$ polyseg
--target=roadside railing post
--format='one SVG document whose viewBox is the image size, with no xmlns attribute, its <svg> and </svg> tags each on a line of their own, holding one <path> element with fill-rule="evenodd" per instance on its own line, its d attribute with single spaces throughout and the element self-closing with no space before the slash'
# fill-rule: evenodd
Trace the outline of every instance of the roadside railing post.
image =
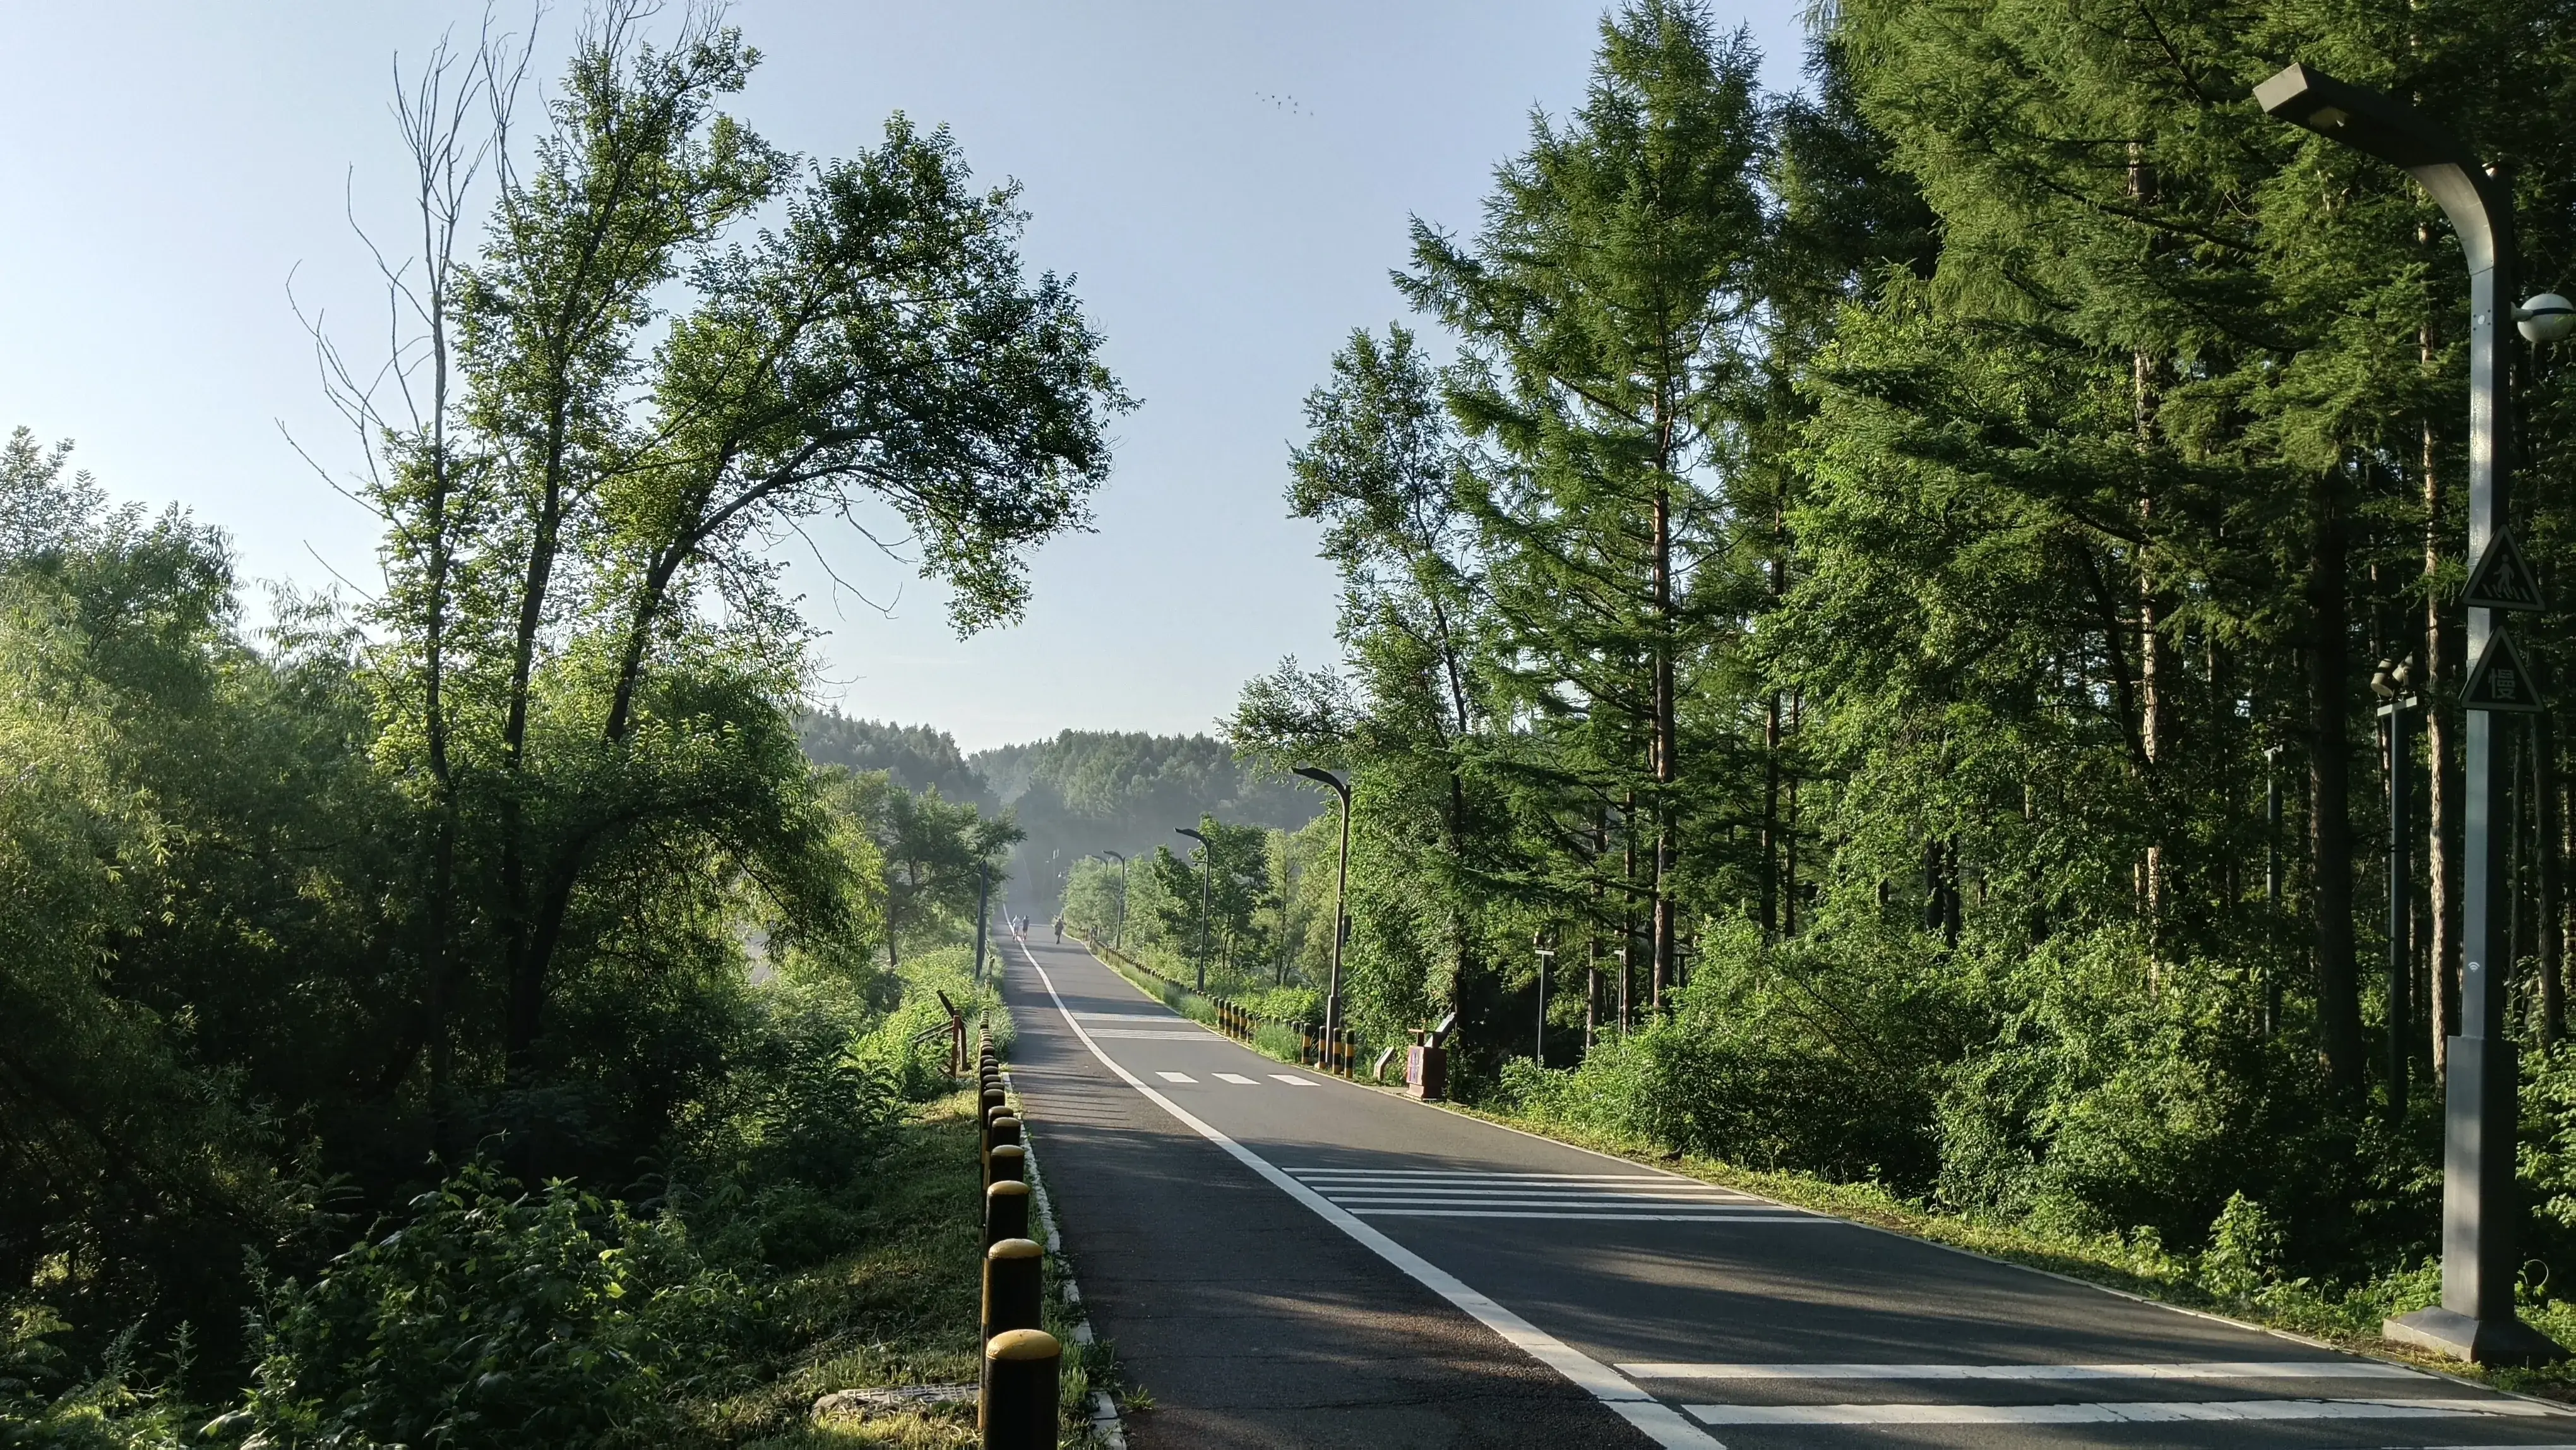
<svg viewBox="0 0 2576 1450">
<path fill-rule="evenodd" d="M 987 1247 L 1006 1240 L 1028 1238 L 1031 1192 L 1029 1184 L 1014 1180 L 997 1180 L 987 1186 L 985 1198 L 985 1228 L 983 1240 Z"/>
<path fill-rule="evenodd" d="M 988 1342 L 1001 1333 L 1013 1330 L 1040 1328 L 1043 1273 L 1043 1248 L 1023 1235 L 994 1240 L 987 1248 L 983 1276 L 982 1339 Z"/>
<path fill-rule="evenodd" d="M 983 1450 L 1053 1450 L 1058 1445 L 1058 1381 L 1062 1349 L 1054 1337 L 1039 1329 L 1014 1329 L 995 1335 L 986 1342 L 979 1397 L 979 1425 Z"/>
<path fill-rule="evenodd" d="M 984 1156 L 987 1181 L 991 1181 L 990 1168 L 991 1150 L 1002 1146 L 1022 1144 L 1021 1126 L 1017 1117 L 1006 1108 L 990 1121 L 987 1136 L 989 1144 Z"/>
<path fill-rule="evenodd" d="M 1025 1182 L 1024 1149 L 1016 1144 L 996 1146 L 990 1154 L 989 1179 L 991 1183 L 1010 1181 Z"/>
</svg>

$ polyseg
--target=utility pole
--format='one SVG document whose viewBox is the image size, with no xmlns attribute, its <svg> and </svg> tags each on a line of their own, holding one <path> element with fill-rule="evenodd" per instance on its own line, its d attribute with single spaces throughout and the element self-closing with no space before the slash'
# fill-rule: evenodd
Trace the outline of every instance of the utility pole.
<svg viewBox="0 0 2576 1450">
<path fill-rule="evenodd" d="M 2576 308 L 2548 293 L 2518 309 L 2512 302 L 2517 261 L 2511 188 L 2443 128 L 2402 101 L 2292 64 L 2259 85 L 2254 96 L 2268 114 L 2405 169 L 2442 208 L 2464 250 L 2469 282 L 2469 569 L 2465 592 L 2470 660 L 2461 700 L 2466 709 L 2462 1010 L 2461 1033 L 2449 1041 L 2446 1077 L 2442 1303 L 2384 1323 L 2386 1337 L 2483 1364 L 2563 1359 L 2565 1350 L 2518 1319 L 2514 1300 L 2521 1212 L 2516 1201 L 2517 1067 L 2505 1020 L 2506 942 L 2502 939 L 2509 758 L 2499 713 L 2538 711 L 2540 692 L 2503 625 L 2505 611 L 2537 611 L 2539 589 L 2508 528 L 2513 443 L 2502 326 L 2510 316 L 2532 342 L 2556 342 L 2576 330 Z"/>
</svg>

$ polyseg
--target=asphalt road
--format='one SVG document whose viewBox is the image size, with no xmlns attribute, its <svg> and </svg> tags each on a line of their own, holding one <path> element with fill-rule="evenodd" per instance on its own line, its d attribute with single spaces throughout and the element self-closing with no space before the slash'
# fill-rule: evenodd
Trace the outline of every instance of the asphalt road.
<svg viewBox="0 0 2576 1450">
<path fill-rule="evenodd" d="M 1019 1029 L 1010 1067 L 1094 1324 L 1154 1402 L 1128 1429 L 1139 1449 L 1255 1446 L 2128 1447 L 2576 1447 L 2576 1421 L 2552 1408 L 1704 1185 L 1285 1066 L 1172 1014 L 1077 947 L 1005 940 L 1005 990 Z"/>
</svg>

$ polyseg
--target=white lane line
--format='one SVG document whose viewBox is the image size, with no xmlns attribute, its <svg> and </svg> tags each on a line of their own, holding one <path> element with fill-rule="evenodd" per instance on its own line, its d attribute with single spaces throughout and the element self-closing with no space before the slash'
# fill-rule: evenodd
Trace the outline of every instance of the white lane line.
<svg viewBox="0 0 2576 1450">
<path fill-rule="evenodd" d="M 1292 1086 L 1305 1086 L 1316 1085 L 1312 1081 L 1296 1074 L 1282 1073 L 1276 1073 L 1268 1075 L 1274 1080 Z"/>
<path fill-rule="evenodd" d="M 1237 1085 L 1259 1086 L 1259 1082 L 1254 1078 L 1230 1072 L 1218 1072 L 1213 1075 L 1221 1081 Z"/>
<path fill-rule="evenodd" d="M 1311 1185 L 1338 1201 L 1359 1197 L 1400 1197 L 1427 1202 L 1446 1201 L 1470 1201 L 1493 1197 L 1526 1198 L 1559 1201 L 1605 1200 L 1663 1202 L 1765 1203 L 1748 1196 L 1711 1193 L 1627 1191 L 1606 1187 L 1564 1187 L 1552 1185 L 1504 1185 L 1469 1187 L 1421 1187 L 1393 1184 L 1360 1186 Z"/>
<path fill-rule="evenodd" d="M 1722 1216 L 1741 1216 L 1746 1213 L 1782 1213 L 1777 1206 L 1759 1203 L 1730 1204 L 1695 1200 L 1661 1200 L 1642 1198 L 1600 1197 L 1527 1199 L 1509 1195 L 1470 1200 L 1417 1198 L 1408 1196 L 1362 1196 L 1336 1195 L 1330 1200 L 1345 1207 L 1399 1208 L 1520 1209 L 1551 1208 L 1573 1209 L 1696 1210 Z"/>
<path fill-rule="evenodd" d="M 1189 1112 L 1108 1056 L 1066 1007 L 1046 970 L 1020 942 L 1025 960 L 1039 976 L 1066 1023 L 1097 1060 L 1155 1104 L 1363 1246 L 1472 1317 L 1506 1341 L 1591 1394 L 1666 1450 L 1726 1450 L 1723 1444 L 1685 1421 L 1681 1415 L 1599 1362 L 1545 1333 L 1512 1311 L 1399 1244 Z"/>
<path fill-rule="evenodd" d="M 2514 1400 L 2474 1401 L 2455 1399 L 2324 1399 L 2114 1402 L 2000 1406 L 1945 1404 L 1850 1404 L 1794 1406 L 1687 1405 L 1690 1414 L 1711 1425 L 2075 1424 L 2450 1418 L 2495 1416 L 2544 1417 L 2565 1413 L 2536 1404 Z"/>
<path fill-rule="evenodd" d="M 1827 1226 L 1850 1226 L 1845 1221 L 1809 1214 L 1747 1212 L 1730 1214 L 1599 1211 L 1553 1211 L 1363 1208 L 1350 1211 L 1361 1217 L 1399 1217 L 1721 1223 L 1785 1223 Z"/>
<path fill-rule="evenodd" d="M 2072 1381 L 2097 1380 L 2195 1380 L 2378 1378 L 2418 1379 L 2431 1377 L 2400 1365 L 2358 1360 L 2307 1360 L 2278 1362 L 2209 1362 L 1969 1365 L 1834 1363 L 1622 1363 L 1613 1367 L 1634 1378 L 1739 1380 Z"/>
<path fill-rule="evenodd" d="M 1358 1169 L 1344 1170 L 1308 1169 L 1292 1171 L 1296 1177 L 1321 1184 L 1326 1180 L 1403 1181 L 1479 1183 L 1560 1182 L 1575 1185 L 1593 1183 L 1627 1183 L 1685 1189 L 1706 1187 L 1716 1191 L 1730 1191 L 1684 1179 L 1633 1174 L 1569 1174 Z"/>
<path fill-rule="evenodd" d="M 1182 1025 L 1189 1020 L 1170 1013 L 1138 1013 L 1086 1012 L 1075 1013 L 1081 1019 L 1091 1022 L 1136 1022 L 1159 1023 L 1167 1025 Z"/>
<path fill-rule="evenodd" d="M 1097 1035 L 1104 1038 L 1125 1039 L 1192 1041 L 1204 1042 L 1211 1040 L 1211 1034 L 1198 1030 L 1178 1031 L 1139 1029 L 1116 1029 L 1105 1028 L 1097 1030 Z"/>
<path fill-rule="evenodd" d="M 1194 1084 L 1196 1080 L 1186 1073 L 1170 1071 L 1161 1071 L 1156 1074 L 1167 1082 L 1178 1084 Z"/>
</svg>

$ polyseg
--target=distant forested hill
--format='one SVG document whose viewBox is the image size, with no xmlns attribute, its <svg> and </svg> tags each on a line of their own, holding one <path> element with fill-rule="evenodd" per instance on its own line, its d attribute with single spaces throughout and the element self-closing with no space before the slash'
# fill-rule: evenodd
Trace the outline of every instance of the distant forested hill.
<svg viewBox="0 0 2576 1450">
<path fill-rule="evenodd" d="M 1293 830 L 1311 821 L 1323 806 L 1317 791 L 1300 781 L 1256 780 L 1223 743 L 1205 735 L 1159 736 L 1136 732 L 1065 731 L 1052 739 L 963 754 L 948 733 L 926 725 L 907 726 L 852 718 L 830 710 L 803 716 L 799 727 L 807 755 L 818 763 L 888 773 L 895 783 L 915 792 L 935 786 L 945 800 L 974 803 L 989 813 L 1010 808 L 1029 835 L 1014 857 L 1008 910 L 1039 916 L 1052 915 L 1071 862 L 1094 851 L 1149 852 L 1157 845 L 1189 846 L 1173 833 L 1210 813 L 1229 823 Z"/>
<path fill-rule="evenodd" d="M 1175 736 L 1067 730 L 1050 741 L 1002 747 L 968 757 L 1029 833 L 1015 862 L 1014 908 L 1032 914 L 1053 913 L 1071 863 L 1087 853 L 1110 849 L 1133 855 L 1164 845 L 1188 847 L 1174 832 L 1210 813 L 1229 823 L 1295 830 L 1313 819 L 1322 806 L 1317 791 L 1302 781 L 1259 780 L 1235 760 L 1228 745 L 1204 735 Z"/>
<path fill-rule="evenodd" d="M 916 793 L 933 787 L 948 801 L 974 803 L 990 814 L 1000 804 L 983 775 L 970 763 L 949 734 L 926 725 L 907 726 L 849 718 L 829 709 L 801 717 L 797 725 L 806 755 L 818 764 L 843 766 L 858 771 L 886 771 L 894 783 Z"/>
</svg>

